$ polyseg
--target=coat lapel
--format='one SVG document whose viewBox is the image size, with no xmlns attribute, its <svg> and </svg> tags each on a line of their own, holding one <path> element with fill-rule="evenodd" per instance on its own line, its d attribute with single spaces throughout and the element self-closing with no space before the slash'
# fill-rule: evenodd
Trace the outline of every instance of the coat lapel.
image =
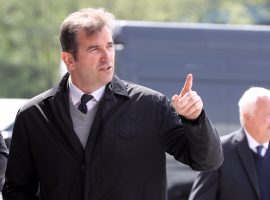
<svg viewBox="0 0 270 200">
<path fill-rule="evenodd" d="M 236 145 L 238 156 L 239 154 L 240 160 L 254 189 L 259 199 L 259 188 L 258 183 L 255 166 L 251 150 L 249 148 L 247 140 L 245 135 L 244 130 L 240 130 L 242 131 L 239 131 L 235 138 Z"/>
<path fill-rule="evenodd" d="M 55 121 L 53 122 L 58 129 L 62 136 L 66 141 L 66 143 L 69 147 L 66 148 L 71 149 L 72 149 L 73 154 L 76 159 L 83 160 L 84 150 L 74 130 L 72 120 L 70 115 L 69 106 L 69 91 L 67 86 L 68 74 L 66 74 L 63 78 L 58 86 L 55 90 L 56 90 L 54 97 L 51 102 L 53 115 Z"/>
<path fill-rule="evenodd" d="M 112 82 L 107 85 L 105 89 L 105 93 L 98 106 L 98 110 L 97 111 L 91 128 L 86 147 L 86 153 L 88 157 L 92 155 L 91 154 L 97 142 L 97 138 L 100 134 L 99 133 L 102 123 L 103 122 L 107 122 L 109 116 L 113 114 L 115 109 L 119 108 L 119 107 L 129 96 L 125 87 L 123 83 L 118 77 L 114 76 Z M 123 97 L 125 98 L 119 98 L 117 97 L 118 95 Z"/>
</svg>

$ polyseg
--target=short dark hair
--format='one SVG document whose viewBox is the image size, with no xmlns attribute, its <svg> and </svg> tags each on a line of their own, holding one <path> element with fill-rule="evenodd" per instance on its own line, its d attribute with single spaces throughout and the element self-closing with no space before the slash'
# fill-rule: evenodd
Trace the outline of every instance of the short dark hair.
<svg viewBox="0 0 270 200">
<path fill-rule="evenodd" d="M 106 26 L 112 31 L 114 25 L 114 21 L 115 17 L 110 13 L 106 11 L 102 8 L 86 8 L 70 14 L 63 22 L 60 29 L 60 37 L 59 35 L 61 47 L 63 52 L 67 52 L 71 53 L 76 61 L 78 48 L 77 35 L 79 31 L 84 31 L 89 35 L 101 30 L 104 26 Z"/>
</svg>

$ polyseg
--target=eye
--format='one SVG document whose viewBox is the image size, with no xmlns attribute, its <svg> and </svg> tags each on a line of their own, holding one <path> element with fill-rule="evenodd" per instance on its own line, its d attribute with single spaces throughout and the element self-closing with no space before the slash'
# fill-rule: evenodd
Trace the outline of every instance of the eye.
<svg viewBox="0 0 270 200">
<path fill-rule="evenodd" d="M 114 48 L 114 43 L 113 42 L 108 44 L 108 48 Z"/>
<path fill-rule="evenodd" d="M 94 52 L 98 51 L 99 47 L 98 49 L 98 46 L 94 45 L 96 46 L 91 46 L 87 48 L 87 51 L 90 52 Z"/>
<path fill-rule="evenodd" d="M 98 50 L 98 48 L 94 47 L 95 48 L 91 48 L 87 51 L 91 52 L 94 52 Z"/>
</svg>

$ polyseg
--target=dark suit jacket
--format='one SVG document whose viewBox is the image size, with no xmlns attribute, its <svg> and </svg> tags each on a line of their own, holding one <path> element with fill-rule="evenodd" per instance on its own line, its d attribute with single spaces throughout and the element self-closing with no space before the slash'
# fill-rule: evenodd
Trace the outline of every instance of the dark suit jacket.
<svg viewBox="0 0 270 200">
<path fill-rule="evenodd" d="M 193 185 L 189 200 L 255 200 L 259 200 L 259 190 L 255 166 L 253 159 L 252 150 L 250 150 L 243 128 L 228 135 L 221 137 L 223 147 L 224 157 L 224 161 L 221 167 L 216 170 L 209 172 L 203 172 L 199 174 Z"/>
</svg>

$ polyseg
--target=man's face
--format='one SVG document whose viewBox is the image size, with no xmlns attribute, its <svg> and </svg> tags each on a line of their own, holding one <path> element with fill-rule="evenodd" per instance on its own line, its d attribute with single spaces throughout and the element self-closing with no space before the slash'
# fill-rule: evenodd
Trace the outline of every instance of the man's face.
<svg viewBox="0 0 270 200">
<path fill-rule="evenodd" d="M 111 31 L 105 26 L 99 31 L 91 35 L 87 35 L 86 33 L 82 31 L 78 32 L 77 37 L 78 47 L 77 56 L 77 60 L 73 60 L 72 64 L 67 67 L 71 75 L 72 82 L 79 88 L 84 92 L 89 93 L 94 91 L 105 85 L 111 81 L 113 76 L 114 71 L 114 67 L 115 51 Z"/>
<path fill-rule="evenodd" d="M 269 140 L 270 140 L 270 99 L 269 99 L 265 97 L 258 98 L 255 109 L 254 114 L 254 115 L 248 117 L 247 121 L 249 125 L 251 130 L 249 130 L 250 134 L 259 142 L 264 143 Z"/>
</svg>

